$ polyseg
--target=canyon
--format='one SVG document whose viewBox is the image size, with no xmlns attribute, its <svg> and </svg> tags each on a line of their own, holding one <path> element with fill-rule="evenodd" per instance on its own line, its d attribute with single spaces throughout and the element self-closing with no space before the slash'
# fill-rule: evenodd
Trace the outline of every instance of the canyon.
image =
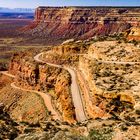
<svg viewBox="0 0 140 140">
<path fill-rule="evenodd" d="M 62 117 L 64 121 L 73 122 L 74 120 L 74 109 L 71 98 L 70 91 L 70 87 L 71 81 L 69 73 L 61 68 L 56 68 L 53 66 L 49 65 L 45 65 L 45 63 L 37 62 L 37 63 L 31 58 L 25 59 L 24 56 L 26 54 L 23 54 L 23 57 L 19 57 L 19 55 L 15 55 L 13 58 L 9 68 L 9 73 L 15 75 L 15 82 L 17 86 L 27 89 L 32 90 L 41 91 L 45 93 L 45 92 L 49 92 L 52 91 L 56 93 L 52 95 L 50 94 L 51 96 L 55 96 L 52 98 L 55 98 L 56 106 L 60 112 L 60 114 L 64 117 Z"/>
<path fill-rule="evenodd" d="M 6 39 L 1 38 L 0 43 L 0 48 L 2 52 L 6 52 L 6 58 L 10 59 L 8 66 L 1 66 L 0 77 L 0 139 L 15 139 L 19 140 L 26 139 L 46 139 L 50 140 L 69 139 L 90 140 L 94 139 L 121 140 L 130 140 L 139 138 L 140 122 L 140 7 L 38 7 L 35 12 L 35 19 L 27 25 L 16 30 L 13 38 Z"/>
<path fill-rule="evenodd" d="M 139 123 L 139 120 L 137 112 L 139 111 L 139 61 L 139 45 L 132 42 L 125 42 L 126 40 L 117 41 L 115 37 L 111 37 L 102 41 L 93 38 L 88 40 L 82 41 L 68 40 L 59 45 L 51 47 L 47 49 L 33 52 L 27 51 L 15 53 L 11 59 L 9 66 L 8 72 L 1 72 L 7 82 L 0 92 L 0 101 L 6 105 L 11 113 L 10 116 L 18 121 L 25 120 L 31 124 L 31 120 L 27 117 L 31 115 L 34 119 L 33 123 L 39 123 L 40 124 L 46 120 L 51 120 L 48 122 L 54 123 L 54 122 L 59 123 L 67 122 L 68 126 L 74 124 L 79 129 L 83 129 L 84 135 L 88 136 L 91 129 L 97 126 L 93 127 L 94 121 L 91 124 L 90 120 L 96 120 L 97 118 L 97 125 L 102 119 L 107 125 L 110 118 L 116 127 L 118 119 L 121 127 L 122 127 L 121 123 L 132 119 L 130 118 L 126 120 L 131 113 L 132 118 L 135 118 L 135 123 Z M 15 112 L 19 103 L 17 99 L 18 97 L 21 101 L 24 99 L 22 95 L 27 96 L 26 91 L 30 93 L 28 96 L 34 96 L 30 92 L 40 94 L 42 99 L 46 102 L 45 104 L 47 109 L 46 116 L 43 112 L 38 120 L 34 120 L 36 118 L 32 109 L 31 114 L 25 114 L 21 112 Z M 122 135 L 122 137 L 127 136 L 128 138 L 128 131 L 124 132 L 120 132 L 120 127 L 118 133 L 115 128 L 112 128 L 114 132 Z M 54 111 L 59 114 L 61 119 L 59 120 L 47 104 L 47 103 L 51 104 Z M 87 131 L 86 127 L 84 127 L 85 123 L 90 126 L 90 131 Z M 7 85 L 14 95 L 14 99 L 6 87 Z M 138 137 L 137 129 L 134 124 L 134 132 Z M 50 96 L 50 101 L 43 97 L 44 96 Z M 109 132 L 109 136 L 114 137 L 118 137 Z M 6 94 L 10 94 L 9 98 L 5 100 Z M 12 81 L 5 78 L 7 77 L 12 77 Z M 83 135 L 77 130 L 79 137 Z M 31 132 L 35 138 L 37 129 L 35 133 Z M 103 124 L 99 126 L 99 131 L 103 126 Z M 77 99 L 76 94 L 81 95 Z M 82 124 L 82 128 L 76 125 Z M 77 129 L 74 127 L 68 129 Z M 85 116 L 81 116 L 83 112 Z M 19 118 L 17 114 L 21 114 Z M 106 129 L 109 129 L 108 124 Z M 42 128 L 38 127 L 39 131 Z M 55 123 L 55 126 L 59 127 Z M 23 136 L 27 137 L 29 136 L 25 135 Z M 129 130 L 132 129 L 128 127 Z M 20 96 L 18 96 L 20 92 Z"/>
</svg>

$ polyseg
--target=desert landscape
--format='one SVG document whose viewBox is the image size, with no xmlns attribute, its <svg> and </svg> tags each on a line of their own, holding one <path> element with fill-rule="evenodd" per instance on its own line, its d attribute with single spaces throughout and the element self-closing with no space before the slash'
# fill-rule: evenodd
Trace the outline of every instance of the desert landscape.
<svg viewBox="0 0 140 140">
<path fill-rule="evenodd" d="M 34 17 L 32 14 L 26 14 L 22 17 L 18 14 L 17 18 L 3 18 L 4 14 L 0 20 L 0 140 L 61 140 L 140 140 L 140 7 L 86 7 L 75 6 L 53 7 L 46 7 L 41 6 L 35 9 Z"/>
</svg>

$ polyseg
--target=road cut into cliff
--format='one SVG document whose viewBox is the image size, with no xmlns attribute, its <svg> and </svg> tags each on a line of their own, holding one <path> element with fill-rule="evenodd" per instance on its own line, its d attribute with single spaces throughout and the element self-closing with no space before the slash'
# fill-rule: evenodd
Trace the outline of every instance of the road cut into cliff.
<svg viewBox="0 0 140 140">
<path fill-rule="evenodd" d="M 62 68 L 68 71 L 70 74 L 72 78 L 71 89 L 71 91 L 73 102 L 75 108 L 76 118 L 78 122 L 81 122 L 86 120 L 87 118 L 85 114 L 85 113 L 82 101 L 81 96 L 80 90 L 78 85 L 76 75 L 74 70 L 68 67 L 54 64 L 46 62 L 40 59 L 40 57 L 44 54 L 42 53 L 39 54 L 34 57 L 35 61 L 48 64 L 48 65 L 60 68 Z"/>
</svg>

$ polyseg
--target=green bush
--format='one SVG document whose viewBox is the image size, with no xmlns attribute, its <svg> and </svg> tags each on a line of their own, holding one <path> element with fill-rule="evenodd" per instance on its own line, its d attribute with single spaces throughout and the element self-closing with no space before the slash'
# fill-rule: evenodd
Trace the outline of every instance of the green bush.
<svg viewBox="0 0 140 140">
<path fill-rule="evenodd" d="M 105 128 L 103 129 L 98 129 L 100 130 L 96 129 L 92 129 L 90 132 L 89 137 L 90 140 L 112 140 L 113 132 L 112 128 Z"/>
<path fill-rule="evenodd" d="M 135 111 L 137 115 L 140 115 L 140 110 L 137 110 Z"/>
</svg>

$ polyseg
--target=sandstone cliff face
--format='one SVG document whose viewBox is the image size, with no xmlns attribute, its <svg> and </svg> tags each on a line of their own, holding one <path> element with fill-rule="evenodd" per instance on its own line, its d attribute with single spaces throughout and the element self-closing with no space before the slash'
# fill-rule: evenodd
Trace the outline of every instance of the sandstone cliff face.
<svg viewBox="0 0 140 140">
<path fill-rule="evenodd" d="M 33 36 L 38 36 L 44 38 L 48 38 L 48 40 L 56 40 L 72 38 L 85 39 L 97 35 L 104 35 L 116 33 L 119 33 L 133 26 L 140 26 L 140 8 L 108 8 L 86 7 L 38 7 L 36 10 L 35 14 L 35 18 L 34 22 L 32 26 L 28 26 L 22 30 L 26 33 L 24 34 L 29 34 Z"/>
<path fill-rule="evenodd" d="M 87 42 L 82 41 L 78 40 L 80 41 L 69 40 L 64 41 L 61 45 L 56 46 L 53 48 L 52 49 L 53 52 L 61 55 L 64 55 L 77 54 L 85 53 L 87 49 L 88 44 L 85 43 Z"/>
<path fill-rule="evenodd" d="M 131 28 L 131 29 L 127 31 L 127 34 L 128 40 L 135 40 L 140 41 L 140 27 L 135 27 Z"/>
<path fill-rule="evenodd" d="M 45 93 L 50 91 L 51 90 L 55 91 L 54 95 L 55 97 L 55 103 L 58 110 L 62 113 L 62 117 L 64 121 L 71 122 L 73 122 L 75 119 L 75 113 L 72 101 L 71 96 L 70 90 L 71 78 L 68 72 L 67 71 L 60 68 L 53 67 L 42 63 L 38 63 L 33 60 L 32 58 L 28 57 L 26 57 L 26 55 L 15 54 L 17 55 L 14 55 L 11 61 L 9 69 L 9 72 L 15 75 L 16 76 L 15 81 L 17 86 L 27 89 L 31 89 L 41 91 Z"/>
<path fill-rule="evenodd" d="M 55 90 L 57 101 L 57 105 L 59 109 L 60 107 L 60 110 L 62 113 L 63 120 L 68 121 L 72 123 L 75 121 L 72 121 L 76 119 L 73 109 L 74 111 L 74 107 L 72 101 L 72 97 L 70 95 L 70 86 L 69 86 L 71 82 L 70 77 L 70 75 L 68 73 L 64 72 L 62 72 L 57 79 L 55 86 Z"/>
<path fill-rule="evenodd" d="M 45 51 L 42 57 L 46 62 L 48 62 L 61 65 L 63 64 L 68 65 L 77 63 L 79 59 L 79 55 L 81 55 L 87 52 L 87 47 L 88 49 L 89 44 L 85 44 L 87 43 L 80 41 L 74 42 L 76 41 L 70 41 L 70 43 L 69 40 L 66 41 L 60 45 L 56 46 L 54 46 L 51 50 L 51 51 L 45 53 Z"/>
</svg>

